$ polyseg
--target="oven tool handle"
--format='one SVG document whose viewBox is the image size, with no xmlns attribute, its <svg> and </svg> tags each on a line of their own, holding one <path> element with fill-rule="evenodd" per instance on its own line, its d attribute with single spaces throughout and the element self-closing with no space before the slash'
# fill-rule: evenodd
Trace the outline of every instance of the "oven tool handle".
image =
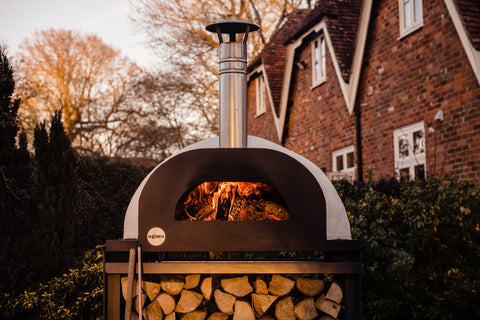
<svg viewBox="0 0 480 320">
<path fill-rule="evenodd" d="M 126 320 L 130 320 L 131 318 L 132 307 L 133 293 L 133 289 L 135 266 L 136 251 L 135 248 L 131 248 L 129 252 L 129 261 L 128 268 L 127 287 L 126 297 L 125 314 L 125 318 Z"/>
<path fill-rule="evenodd" d="M 141 244 L 137 244 L 137 248 L 138 254 L 137 252 L 138 261 L 137 265 L 138 271 L 138 300 L 139 320 L 142 320 L 143 315 L 142 312 L 142 299 L 143 301 L 142 294 L 142 265 L 141 248 Z"/>
</svg>

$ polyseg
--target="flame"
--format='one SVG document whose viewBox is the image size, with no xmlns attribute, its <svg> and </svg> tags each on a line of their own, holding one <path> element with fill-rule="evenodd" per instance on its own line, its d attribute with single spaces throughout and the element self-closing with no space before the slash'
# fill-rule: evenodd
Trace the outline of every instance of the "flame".
<svg viewBox="0 0 480 320">
<path fill-rule="evenodd" d="M 195 188 L 187 197 L 184 203 L 185 220 L 200 220 L 204 221 L 217 220 L 288 220 L 288 212 L 280 205 L 263 198 L 263 194 L 271 192 L 273 188 L 268 185 L 263 183 L 247 182 L 204 182 Z"/>
</svg>

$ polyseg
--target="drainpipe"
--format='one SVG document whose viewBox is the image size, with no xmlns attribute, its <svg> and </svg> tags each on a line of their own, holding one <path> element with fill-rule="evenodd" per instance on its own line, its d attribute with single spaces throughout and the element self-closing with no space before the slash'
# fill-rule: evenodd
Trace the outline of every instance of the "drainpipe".
<svg viewBox="0 0 480 320">
<path fill-rule="evenodd" d="M 363 164 L 362 147 L 361 126 L 361 114 L 360 105 L 358 101 L 358 99 L 355 104 L 354 110 L 355 118 L 355 128 L 356 140 L 357 162 L 357 179 L 359 182 L 363 182 Z"/>
</svg>

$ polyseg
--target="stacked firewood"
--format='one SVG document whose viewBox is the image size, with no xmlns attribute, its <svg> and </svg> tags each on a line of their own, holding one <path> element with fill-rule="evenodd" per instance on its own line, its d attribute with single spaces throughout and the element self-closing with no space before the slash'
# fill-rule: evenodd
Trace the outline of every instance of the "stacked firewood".
<svg viewBox="0 0 480 320">
<path fill-rule="evenodd" d="M 143 318 L 149 320 L 253 320 L 257 319 L 270 320 L 309 320 L 316 319 L 325 320 L 338 318 L 342 308 L 343 290 L 338 283 L 334 282 L 327 286 L 323 279 L 314 279 L 301 276 L 284 276 L 275 274 L 263 276 L 228 276 L 192 275 L 183 276 L 177 275 L 163 276 L 157 281 L 142 281 L 142 295 L 134 294 L 134 305 L 137 313 L 133 313 L 132 319 L 137 319 L 140 305 Z M 123 298 L 126 297 L 127 277 L 122 279 Z"/>
</svg>

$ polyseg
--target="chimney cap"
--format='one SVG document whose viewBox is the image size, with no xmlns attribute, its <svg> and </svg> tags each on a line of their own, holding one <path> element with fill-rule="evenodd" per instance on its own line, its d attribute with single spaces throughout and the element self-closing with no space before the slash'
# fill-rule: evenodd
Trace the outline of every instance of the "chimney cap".
<svg viewBox="0 0 480 320">
<path fill-rule="evenodd" d="M 225 21 L 211 24 L 206 27 L 207 31 L 218 33 L 218 31 L 223 34 L 238 34 L 247 32 L 247 26 L 249 32 L 258 30 L 259 26 L 253 23 L 245 22 L 235 19 L 231 19 Z"/>
</svg>

